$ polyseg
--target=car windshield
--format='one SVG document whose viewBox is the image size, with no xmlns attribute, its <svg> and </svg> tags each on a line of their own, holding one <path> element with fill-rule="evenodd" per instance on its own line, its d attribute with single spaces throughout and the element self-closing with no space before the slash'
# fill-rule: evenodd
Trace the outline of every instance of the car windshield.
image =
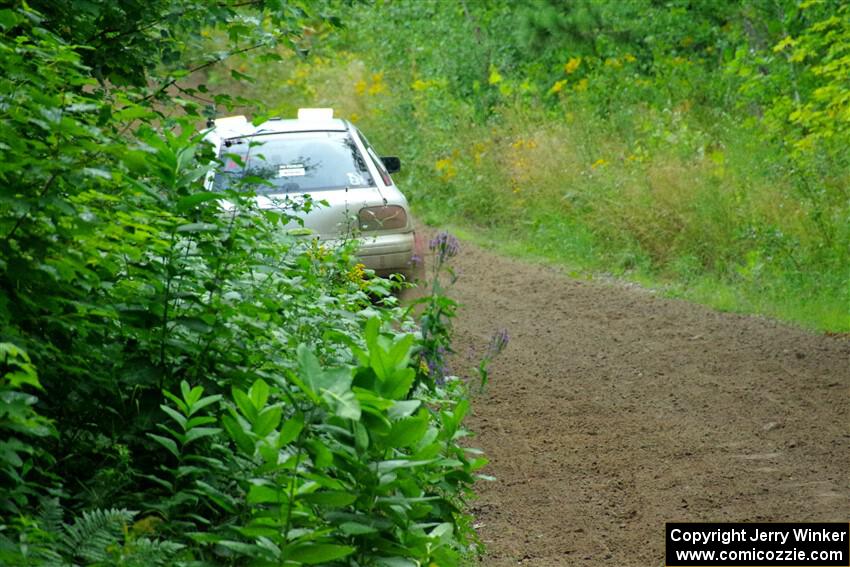
<svg viewBox="0 0 850 567">
<path fill-rule="evenodd" d="M 266 183 L 256 185 L 256 193 L 299 192 L 367 187 L 375 185 L 362 156 L 347 132 L 316 132 L 279 133 L 238 138 L 226 141 L 219 155 L 224 165 L 215 175 L 214 190 L 229 189 L 238 179 L 249 177 L 262 178 Z"/>
</svg>

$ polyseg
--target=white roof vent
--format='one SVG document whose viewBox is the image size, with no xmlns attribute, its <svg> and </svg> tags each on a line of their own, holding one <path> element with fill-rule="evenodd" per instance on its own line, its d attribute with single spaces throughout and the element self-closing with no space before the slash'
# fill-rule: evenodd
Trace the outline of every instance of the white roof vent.
<svg viewBox="0 0 850 567">
<path fill-rule="evenodd" d="M 235 116 L 225 117 L 216 119 L 214 122 L 217 128 L 237 128 L 248 124 L 247 118 L 243 115 L 237 115 Z"/>
<path fill-rule="evenodd" d="M 329 120 L 333 119 L 333 108 L 299 108 L 297 116 L 299 120 Z"/>
</svg>

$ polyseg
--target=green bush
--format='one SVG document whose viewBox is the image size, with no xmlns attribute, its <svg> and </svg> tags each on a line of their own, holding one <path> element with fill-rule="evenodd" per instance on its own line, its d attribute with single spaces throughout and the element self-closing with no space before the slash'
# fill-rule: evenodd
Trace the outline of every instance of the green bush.
<svg viewBox="0 0 850 567">
<path fill-rule="evenodd" d="M 187 57 L 227 35 L 230 52 L 241 50 L 240 41 L 292 36 L 307 20 L 301 11 L 269 8 L 253 20 L 234 7 L 205 14 L 203 2 L 163 2 L 127 17 L 132 29 L 104 31 L 103 39 L 116 49 L 131 35 L 123 60 L 103 61 L 95 43 L 78 45 L 88 28 L 118 18 L 105 2 L 77 15 L 81 29 L 64 28 L 56 20 L 69 1 L 41 14 L 24 5 L 0 11 L 0 300 L 0 563 L 43 565 L 83 564 L 148 565 L 378 565 L 457 564 L 477 546 L 464 504 L 483 458 L 460 444 L 469 400 L 463 382 L 433 377 L 427 362 L 441 356 L 432 335 L 449 344 L 448 313 L 431 316 L 428 335 L 392 294 L 399 284 L 365 275 L 355 258 L 356 240 L 329 249 L 286 228 L 299 212 L 322 205 L 307 199 L 284 211 L 259 210 L 250 183 L 219 194 L 205 190 L 204 181 L 215 160 L 198 132 L 203 108 L 190 100 L 205 93 L 206 86 L 182 87 L 176 56 Z M 166 33 L 172 51 L 138 43 Z M 272 26 L 265 36 L 249 22 Z M 430 304 L 450 302 L 433 295 Z"/>
</svg>

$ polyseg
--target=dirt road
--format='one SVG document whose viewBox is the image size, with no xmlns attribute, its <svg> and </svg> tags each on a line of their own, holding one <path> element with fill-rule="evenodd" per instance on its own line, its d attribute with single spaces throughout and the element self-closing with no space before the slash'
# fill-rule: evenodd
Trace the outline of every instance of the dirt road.
<svg viewBox="0 0 850 567">
<path fill-rule="evenodd" d="M 461 275 L 452 294 L 464 305 L 456 325 L 458 371 L 464 368 L 470 350 L 482 349 L 495 329 L 507 326 L 513 340 L 493 368 L 490 388 L 476 399 L 470 425 L 478 434 L 473 444 L 484 449 L 492 462 L 486 471 L 498 480 L 479 485 L 480 498 L 473 504 L 480 535 L 490 550 L 482 565 L 495 567 L 520 564 L 538 566 L 584 565 L 663 566 L 665 521 L 848 521 L 850 508 L 850 339 L 817 336 L 768 320 L 722 313 L 621 285 L 570 280 L 552 269 L 500 257 L 466 242 L 454 263 Z"/>
</svg>

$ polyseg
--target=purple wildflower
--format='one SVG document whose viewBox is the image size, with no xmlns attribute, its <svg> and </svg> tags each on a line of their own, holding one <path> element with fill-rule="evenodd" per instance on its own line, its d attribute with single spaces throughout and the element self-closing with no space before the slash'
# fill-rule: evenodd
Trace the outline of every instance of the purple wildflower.
<svg viewBox="0 0 850 567">
<path fill-rule="evenodd" d="M 442 231 L 429 241 L 429 249 L 435 253 L 439 262 L 440 263 L 457 255 L 459 251 L 459 242 L 455 237 L 446 231 Z"/>
<path fill-rule="evenodd" d="M 507 329 L 501 329 L 495 333 L 491 338 L 487 354 L 488 358 L 494 358 L 505 350 L 510 340 L 510 337 Z"/>
<path fill-rule="evenodd" d="M 446 348 L 442 346 L 438 346 L 434 352 L 427 355 L 424 358 L 429 371 L 429 375 L 432 376 L 437 384 L 443 384 L 445 380 L 445 376 L 450 373 L 450 369 L 446 363 L 445 359 L 447 352 Z"/>
</svg>

